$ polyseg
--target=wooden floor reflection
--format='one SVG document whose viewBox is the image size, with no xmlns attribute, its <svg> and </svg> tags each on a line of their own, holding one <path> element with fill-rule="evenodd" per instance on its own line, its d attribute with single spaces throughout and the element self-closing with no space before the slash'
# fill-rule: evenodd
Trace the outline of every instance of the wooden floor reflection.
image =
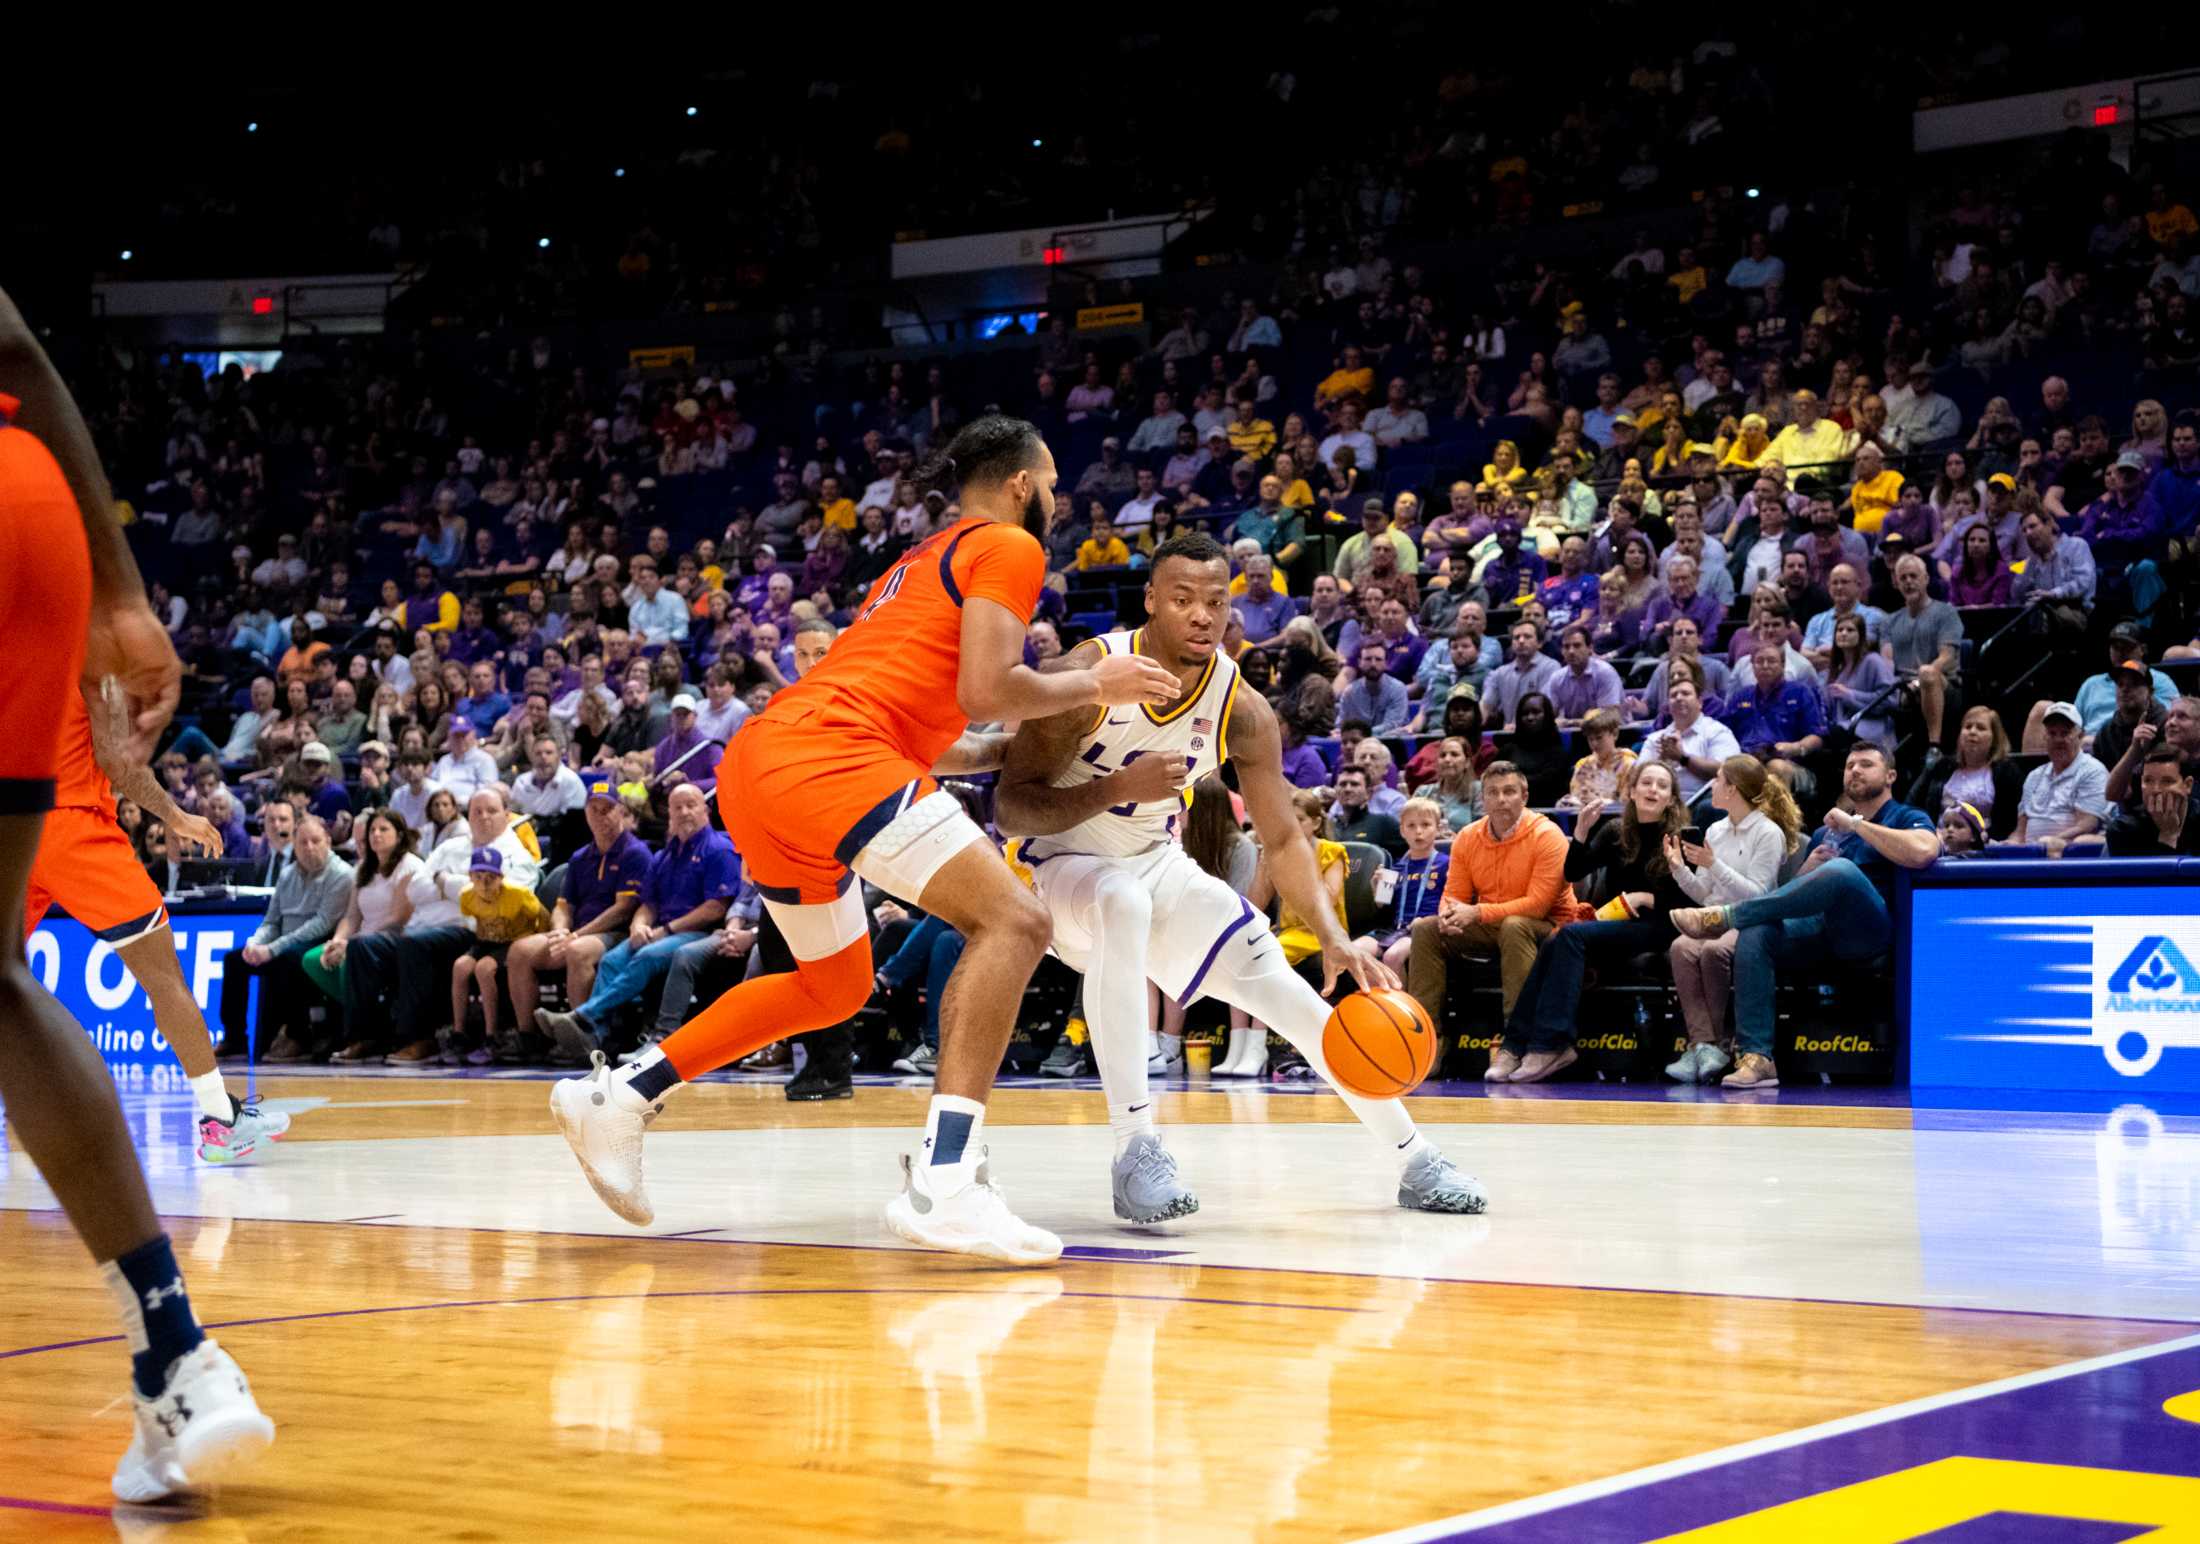
<svg viewBox="0 0 2200 1544">
<path fill-rule="evenodd" d="M 205 1521 L 159 1533 L 175 1540 L 877 1538 L 1182 1540 L 1346 1538 L 1425 1521 L 1919 1396 L 2165 1337 L 2162 1326 L 2024 1315 L 1088 1261 L 1019 1273 L 909 1252 L 379 1225 L 181 1221 L 174 1232 L 202 1316 L 241 1359 L 282 1430 L 276 1449 Z M 105 1295 L 58 1215 L 0 1212 L 0 1537 L 108 1538 L 106 1476 L 127 1435 L 117 1396 L 126 1367 Z"/>
</svg>

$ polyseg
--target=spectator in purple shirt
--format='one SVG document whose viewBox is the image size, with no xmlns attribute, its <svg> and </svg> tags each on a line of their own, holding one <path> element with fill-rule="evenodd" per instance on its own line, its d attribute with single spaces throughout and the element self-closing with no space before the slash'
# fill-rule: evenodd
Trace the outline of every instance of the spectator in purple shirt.
<svg viewBox="0 0 2200 1544">
<path fill-rule="evenodd" d="M 1559 574 L 1547 576 L 1540 587 L 1540 594 L 1554 625 L 1591 620 L 1598 611 L 1598 575 L 1589 570 L 1590 539 L 1581 533 L 1568 533 L 1561 541 Z"/>
<path fill-rule="evenodd" d="M 2140 574 L 2133 569 L 2166 556 L 2168 534 L 2160 508 L 2145 490 L 2145 460 L 2140 452 L 2128 451 L 2119 455 L 2107 474 L 2107 490 L 2083 509 L 2074 533 L 2092 550 L 2099 585 L 2104 592 L 2132 585 L 2131 610 L 2143 613 L 2151 608 L 2151 597 L 2141 597 Z M 2159 581 L 2150 565 L 2143 571 L 2159 594 Z"/>
<path fill-rule="evenodd" d="M 1826 725 L 1817 687 L 1787 678 L 1785 648 L 1777 642 L 1761 642 L 1751 656 L 1752 679 L 1732 692 L 1717 717 L 1727 726 L 1744 752 L 1760 759 L 1801 798 L 1809 798 L 1815 789 L 1815 777 L 1797 764 L 1823 747 Z"/>
<path fill-rule="evenodd" d="M 1382 601 L 1377 614 L 1378 637 L 1385 650 L 1385 667 L 1388 673 L 1403 682 L 1411 682 L 1428 648 L 1428 642 L 1413 632 L 1410 619 L 1402 601 L 1393 596 Z"/>
<path fill-rule="evenodd" d="M 703 734 L 697 723 L 698 702 L 691 693 L 681 692 L 673 697 L 669 705 L 669 732 L 655 747 L 653 752 L 654 772 L 661 780 L 683 756 L 689 757 L 672 777 L 671 786 L 683 780 L 710 792 L 715 788 L 715 774 L 724 750 Z"/>
<path fill-rule="evenodd" d="M 1624 693 L 1620 679 L 1614 667 L 1595 655 L 1590 627 L 1583 622 L 1567 626 L 1561 636 L 1562 667 L 1544 689 L 1557 712 L 1561 727 L 1571 727 L 1599 708 L 1621 708 Z"/>
<path fill-rule="evenodd" d="M 1498 520 L 1495 533 L 1499 550 L 1485 563 L 1481 579 L 1493 607 L 1509 607 L 1522 597 L 1536 594 L 1549 576 L 1548 564 L 1537 550 L 1522 548 L 1522 530 L 1517 520 L 1506 518 Z"/>
<path fill-rule="evenodd" d="M 1243 624 L 1247 642 L 1256 646 L 1265 645 L 1279 637 L 1283 628 L 1297 613 L 1291 600 L 1273 589 L 1273 563 L 1267 555 L 1248 555 L 1243 564 L 1244 593 L 1232 603 Z"/>
<path fill-rule="evenodd" d="M 1716 636 L 1726 608 L 1698 588 L 1699 574 L 1695 560 L 1681 555 L 1671 561 L 1665 574 L 1666 590 L 1651 600 L 1645 610 L 1642 632 L 1645 640 L 1662 646 L 1674 620 L 1685 615 L 1695 621 L 1702 637 Z"/>
<path fill-rule="evenodd" d="M 1822 489 L 1810 497 L 1807 530 L 1795 541 L 1793 549 L 1803 551 L 1810 561 L 1813 577 L 1822 584 L 1835 566 L 1847 562 L 1860 574 L 1869 572 L 1870 550 L 1865 538 L 1854 530 L 1841 525 L 1834 493 Z"/>
<path fill-rule="evenodd" d="M 503 640 L 495 630 L 485 625 L 484 606 L 478 598 L 470 598 L 462 603 L 460 625 L 452 632 L 449 657 L 467 665 L 495 656 L 503 646 Z"/>
</svg>

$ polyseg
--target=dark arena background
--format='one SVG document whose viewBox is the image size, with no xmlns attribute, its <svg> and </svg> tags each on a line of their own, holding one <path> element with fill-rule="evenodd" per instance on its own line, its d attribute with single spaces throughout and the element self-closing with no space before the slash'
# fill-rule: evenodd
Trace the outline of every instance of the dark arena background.
<svg viewBox="0 0 2200 1544">
<path fill-rule="evenodd" d="M 0 1537 L 55 1540 L 786 1539 L 2017 1541 L 2187 1537 L 2200 1517 L 2200 61 L 2182 14 L 1831 8 L 1727 16 L 1622 3 L 1500 13 L 1404 0 L 1386 6 L 539 19 L 495 33 L 359 18 L 19 52 L 0 230 L 0 870 L 27 941 L 0 983 Z"/>
</svg>

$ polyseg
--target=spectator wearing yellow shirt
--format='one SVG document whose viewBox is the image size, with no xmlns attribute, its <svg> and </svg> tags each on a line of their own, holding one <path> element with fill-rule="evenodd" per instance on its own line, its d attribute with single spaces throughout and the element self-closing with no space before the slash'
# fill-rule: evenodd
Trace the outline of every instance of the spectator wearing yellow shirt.
<svg viewBox="0 0 2200 1544">
<path fill-rule="evenodd" d="M 1250 457 L 1256 461 L 1265 459 L 1275 448 L 1278 439 L 1273 424 L 1258 416 L 1258 404 L 1252 396 L 1244 396 L 1236 402 L 1236 416 L 1228 426 L 1230 446 L 1237 455 Z"/>
<path fill-rule="evenodd" d="M 1737 432 L 1731 440 L 1723 436 L 1715 445 L 1720 457 L 1720 466 L 1752 470 L 1771 455 L 1771 440 L 1766 419 L 1760 414 L 1750 413 L 1740 420 Z"/>
<path fill-rule="evenodd" d="M 1361 350 L 1357 345 L 1347 344 L 1342 351 L 1342 361 L 1339 367 L 1321 381 L 1316 388 L 1315 401 L 1318 407 L 1332 406 L 1345 399 L 1355 397 L 1364 400 L 1372 394 L 1374 378 L 1373 370 L 1364 364 Z"/>
<path fill-rule="evenodd" d="M 1878 536 L 1888 514 L 1899 502 L 1903 475 L 1886 467 L 1884 451 L 1876 444 L 1868 441 L 1859 446 L 1854 459 L 1855 479 L 1850 490 L 1850 506 L 1853 513 L 1853 529 L 1868 536 Z"/>
<path fill-rule="evenodd" d="M 504 883 L 504 855 L 494 846 L 479 846 L 472 851 L 469 888 L 459 899 L 460 913 L 471 925 L 477 940 L 452 966 L 453 1040 L 445 1046 L 446 1055 L 462 1055 L 469 1065 L 487 1065 L 495 1059 L 492 1048 L 498 1039 L 499 986 L 497 976 L 512 942 L 547 930 L 548 914 L 532 887 Z M 484 1040 L 461 1053 L 457 1038 L 463 1036 L 469 997 L 478 989 L 485 1031 Z"/>
<path fill-rule="evenodd" d="M 1130 561 L 1130 550 L 1124 541 L 1115 534 L 1112 520 L 1097 515 L 1092 522 L 1091 535 L 1078 549 L 1076 566 L 1080 573 L 1097 568 L 1127 566 Z"/>
<path fill-rule="evenodd" d="M 1530 473 L 1522 463 L 1518 447 L 1512 440 L 1500 440 L 1492 451 L 1492 461 L 1483 468 L 1483 485 L 1502 490 L 1518 489 L 1526 486 Z"/>
<path fill-rule="evenodd" d="M 838 528 L 853 534 L 857 525 L 857 512 L 855 502 L 843 494 L 838 477 L 826 474 L 821 480 L 817 502 L 826 528 Z"/>
<path fill-rule="evenodd" d="M 2200 224 L 2188 206 L 2172 199 L 2166 184 L 2156 182 L 2150 189 L 2148 208 L 2144 216 L 2149 237 L 2158 248 L 2166 251 L 2179 242 L 2200 234 Z"/>
<path fill-rule="evenodd" d="M 1677 252 L 1675 265 L 1664 281 L 1674 290 L 1677 303 L 1687 307 L 1709 284 L 1709 275 L 1693 247 L 1682 247 Z"/>
<path fill-rule="evenodd" d="M 1772 441 L 1771 454 L 1787 468 L 1799 470 L 1828 467 L 1850 459 L 1850 436 L 1839 424 L 1823 416 L 1823 406 L 1815 391 L 1801 389 L 1792 393 L 1789 401 L 1796 417 Z"/>
<path fill-rule="evenodd" d="M 1279 452 L 1275 459 L 1273 476 L 1277 479 L 1280 489 L 1279 502 L 1286 507 L 1303 511 L 1313 508 L 1315 496 L 1307 480 L 1298 474 L 1296 457 L 1289 452 Z"/>
</svg>

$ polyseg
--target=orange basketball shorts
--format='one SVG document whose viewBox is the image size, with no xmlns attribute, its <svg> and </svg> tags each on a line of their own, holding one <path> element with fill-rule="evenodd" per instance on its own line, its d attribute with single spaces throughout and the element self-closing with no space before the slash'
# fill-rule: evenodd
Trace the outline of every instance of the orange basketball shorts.
<svg viewBox="0 0 2200 1544">
<path fill-rule="evenodd" d="M 786 904 L 827 904 L 844 892 L 853 880 L 850 865 L 867 844 L 903 810 L 938 787 L 927 768 L 895 753 L 892 747 L 810 719 L 793 722 L 760 718 L 747 724 L 734 736 L 718 775 L 720 818 L 763 898 Z"/>
<path fill-rule="evenodd" d="M 138 862 L 130 840 L 109 812 L 69 805 L 49 812 L 27 891 L 25 932 L 34 930 L 48 908 L 55 904 L 109 944 L 124 944 L 168 924 L 161 892 Z"/>
<path fill-rule="evenodd" d="M 79 512 L 58 465 L 42 443 L 25 431 L 5 426 L 11 401 L 0 398 L 0 815 L 36 814 L 52 808 L 61 730 L 82 666 L 91 595 L 90 557 Z"/>
</svg>

